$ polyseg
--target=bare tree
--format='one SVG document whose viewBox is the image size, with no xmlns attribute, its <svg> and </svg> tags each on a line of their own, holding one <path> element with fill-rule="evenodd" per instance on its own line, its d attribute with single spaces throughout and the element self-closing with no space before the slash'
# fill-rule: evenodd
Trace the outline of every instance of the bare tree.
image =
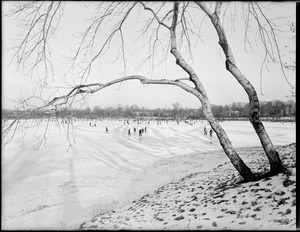
<svg viewBox="0 0 300 232">
<path fill-rule="evenodd" d="M 279 120 L 278 119 L 281 114 L 283 115 L 285 107 L 285 106 L 284 102 L 283 102 L 279 100 L 275 100 L 271 102 L 273 110 L 275 120 Z"/>
<path fill-rule="evenodd" d="M 201 2 L 176 2 L 172 3 L 164 2 L 154 2 L 150 3 L 138 2 L 94 2 L 88 4 L 93 6 L 95 15 L 91 17 L 89 26 L 81 35 L 81 40 L 70 62 L 69 70 L 75 70 L 76 76 L 71 80 L 75 83 L 67 94 L 63 94 L 48 100 L 43 100 L 44 104 L 35 110 L 66 105 L 70 106 L 76 101 L 81 101 L 88 96 L 110 86 L 127 81 L 138 80 L 141 84 L 160 85 L 171 85 L 176 86 L 197 97 L 201 103 L 204 115 L 215 132 L 224 151 L 234 166 L 245 181 L 253 181 L 256 177 L 235 151 L 226 133 L 215 118 L 212 112 L 208 96 L 199 76 L 193 68 L 186 60 L 180 50 L 182 44 L 187 43 L 188 50 L 191 54 L 191 37 L 195 36 L 198 40 L 202 37 L 192 29 L 193 20 L 189 10 L 200 9 L 210 18 L 219 36 L 219 42 L 226 57 L 226 67 L 245 89 L 249 97 L 250 103 L 250 120 L 260 139 L 270 161 L 272 174 L 279 172 L 282 168 L 278 155 L 262 124 L 259 119 L 259 104 L 257 95 L 254 88 L 237 67 L 223 28 L 219 19 L 222 3 L 216 3 L 213 11 L 205 4 Z M 61 17 L 63 10 L 61 2 L 28 2 L 19 4 L 7 14 L 11 16 L 17 15 L 26 19 L 25 28 L 21 43 L 15 49 L 15 57 L 20 65 L 32 59 L 34 53 L 38 55 L 37 59 L 33 61 L 32 71 L 42 59 L 45 65 L 45 76 L 48 68 L 47 64 L 49 51 L 46 46 L 49 42 L 50 36 L 55 30 Z M 151 64 L 152 70 L 155 70 L 156 63 L 154 62 L 159 45 L 172 54 L 176 63 L 188 76 L 176 77 L 172 79 L 153 79 L 137 74 L 126 75 L 127 67 L 125 38 L 123 28 L 131 14 L 136 9 L 144 14 L 151 15 L 144 23 L 144 27 L 140 37 L 150 34 L 149 53 L 141 63 L 137 70 L 147 62 Z M 105 83 L 89 83 L 88 80 L 94 63 L 109 50 L 115 37 L 120 39 L 121 48 L 118 57 L 124 62 L 124 76 Z M 98 35 L 101 27 L 105 27 L 105 22 L 111 22 L 110 32 L 100 44 Z M 160 59 L 159 63 L 166 62 L 168 56 L 166 52 L 165 57 Z M 167 46 L 161 45 L 163 38 L 167 40 Z M 7 132 L 12 126 L 6 128 L 2 134 Z M 29 103 L 26 99 L 23 103 Z M 14 120 L 14 124 L 19 120 Z"/>
<path fill-rule="evenodd" d="M 277 173 L 282 170 L 283 167 L 280 158 L 260 119 L 260 108 L 258 96 L 254 87 L 249 81 L 243 74 L 238 67 L 235 61 L 233 53 L 226 37 L 225 31 L 223 27 L 219 18 L 222 4 L 220 1 L 215 4 L 215 10 L 213 11 L 207 8 L 205 4 L 201 2 L 197 2 L 197 5 L 207 14 L 215 28 L 217 32 L 219 39 L 219 43 L 222 48 L 224 53 L 226 57 L 226 69 L 229 71 L 245 90 L 249 98 L 249 117 L 250 121 L 258 136 L 267 156 L 269 160 L 270 165 L 271 173 Z M 252 14 L 259 24 L 259 29 L 263 36 L 265 36 L 264 32 L 268 35 L 265 28 L 261 25 L 257 15 L 257 10 L 265 17 L 261 9 L 257 3 L 248 3 L 249 5 L 249 13 Z M 266 18 L 268 24 L 271 28 L 271 35 L 275 43 L 276 50 L 278 48 L 277 43 L 273 28 L 270 22 Z M 273 56 L 270 54 L 266 44 L 264 44 L 266 49 L 266 56 Z M 283 65 L 281 61 L 280 61 L 281 68 Z M 256 10 L 254 4 L 258 7 Z"/>
</svg>

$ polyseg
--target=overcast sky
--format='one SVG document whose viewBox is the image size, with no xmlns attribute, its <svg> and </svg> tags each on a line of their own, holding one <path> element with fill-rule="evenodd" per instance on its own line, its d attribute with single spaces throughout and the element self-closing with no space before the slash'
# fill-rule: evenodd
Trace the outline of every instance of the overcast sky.
<svg viewBox="0 0 300 232">
<path fill-rule="evenodd" d="M 184 48 L 180 48 L 186 59 L 196 71 L 206 90 L 211 103 L 223 105 L 235 102 L 248 102 L 248 97 L 243 89 L 225 68 L 225 60 L 218 43 L 217 35 L 210 22 L 206 17 L 201 27 L 201 39 L 191 45 L 193 59 L 189 59 L 189 54 Z M 249 35 L 249 39 L 252 39 L 253 52 L 248 45 L 247 53 L 244 48 L 244 21 L 238 16 L 233 27 L 225 23 L 226 33 L 234 54 L 236 62 L 240 69 L 257 90 L 260 101 L 268 101 L 276 99 L 286 101 L 290 99 L 290 88 L 285 79 L 278 64 L 268 63 L 269 70 L 263 69 L 263 79 L 260 78 L 261 65 L 264 58 L 264 49 L 257 37 L 257 31 L 253 27 L 253 35 Z M 199 100 L 194 96 L 175 86 L 142 85 L 139 81 L 130 81 L 125 83 L 114 85 L 90 96 L 84 106 L 92 107 L 97 106 L 103 107 L 110 106 L 138 105 L 152 108 L 161 107 L 171 107 L 173 103 L 179 102 L 182 107 L 197 108 L 201 107 Z M 65 74 L 65 68 L 64 57 L 71 55 L 70 51 L 78 45 L 77 33 L 82 32 L 88 24 L 86 18 L 90 16 L 91 9 L 83 7 L 84 2 L 66 2 L 63 16 L 57 29 L 51 45 L 52 62 L 55 67 L 56 75 L 49 78 L 49 86 L 63 86 L 66 79 L 72 79 L 71 73 Z M 22 29 L 17 21 L 2 16 L 2 108 L 13 108 L 17 105 L 14 101 L 31 95 L 34 84 L 39 79 L 35 76 L 27 76 L 17 69 L 15 63 L 10 63 L 13 53 L 7 49 L 16 44 L 16 36 Z M 139 24 L 151 15 L 145 15 L 144 10 L 133 10 L 124 27 L 123 33 L 125 44 L 125 58 L 127 62 L 127 74 L 139 74 L 149 78 L 160 79 L 176 79 L 188 76 L 174 62 L 174 57 L 169 53 L 166 61 L 158 66 L 151 75 L 148 64 L 137 72 L 135 68 L 149 52 L 148 47 L 137 50 L 145 41 L 137 38 L 142 28 Z M 291 33 L 286 33 L 289 29 L 288 22 L 295 22 L 295 2 L 270 2 L 264 12 L 271 18 L 281 17 L 276 23 L 282 31 L 287 31 L 278 35 L 278 41 L 283 59 L 288 61 L 291 55 L 285 46 L 296 47 L 291 39 Z M 98 82 L 103 83 L 124 76 L 122 59 L 117 60 L 121 40 L 119 36 L 112 41 L 109 53 L 93 65 L 88 83 Z M 45 90 L 49 99 L 67 93 L 67 88 L 49 95 L 53 89 Z M 159 52 L 168 49 L 166 45 L 158 45 L 157 64 L 164 58 Z M 294 84 L 295 78 L 294 73 L 287 73 L 289 81 Z M 199 14 L 194 23 L 201 23 L 204 15 Z M 100 32 L 106 34 L 110 25 L 107 23 Z M 229 9 L 241 9 L 239 2 L 235 7 L 233 2 Z M 3 6 L 2 11 L 7 10 L 7 1 Z M 101 34 L 96 41 L 100 41 L 104 38 Z"/>
</svg>

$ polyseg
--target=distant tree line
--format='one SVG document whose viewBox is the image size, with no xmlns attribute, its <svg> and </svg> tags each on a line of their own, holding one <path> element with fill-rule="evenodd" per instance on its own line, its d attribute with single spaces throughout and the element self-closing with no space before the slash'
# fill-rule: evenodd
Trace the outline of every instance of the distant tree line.
<svg viewBox="0 0 300 232">
<path fill-rule="evenodd" d="M 276 120 L 282 117 L 295 117 L 296 111 L 295 101 L 291 100 L 285 102 L 278 100 L 272 100 L 274 101 L 262 102 L 260 104 L 260 113 L 261 117 L 270 117 Z M 248 117 L 249 113 L 249 105 L 246 103 L 237 102 L 233 102 L 231 105 L 219 106 L 214 105 L 212 108 L 213 114 L 218 118 L 225 118 L 232 117 L 234 118 L 239 117 L 243 118 L 244 117 Z"/>
<path fill-rule="evenodd" d="M 144 107 L 140 107 L 136 105 L 127 106 L 107 107 L 103 108 L 99 106 L 95 106 L 92 110 L 88 107 L 83 109 L 76 109 L 78 108 L 68 109 L 64 108 L 56 111 L 34 111 L 26 118 L 45 118 L 51 116 L 66 118 L 64 117 L 71 117 L 91 119 L 102 118 L 157 118 L 164 119 L 162 118 L 181 119 L 205 119 L 201 108 L 196 109 L 184 108 L 177 102 L 169 108 L 161 108 L 149 109 Z M 283 117 L 290 117 L 294 118 L 296 111 L 295 102 L 292 100 L 285 102 L 277 100 L 266 102 L 261 102 L 261 106 L 260 109 L 262 117 L 268 117 L 268 118 L 276 121 Z M 247 118 L 249 114 L 249 107 L 247 103 L 238 102 L 234 102 L 229 105 L 212 105 L 212 111 L 216 118 L 222 120 Z M 14 110 L 2 109 L 2 119 L 14 119 L 20 116 L 24 111 L 16 109 Z"/>
</svg>

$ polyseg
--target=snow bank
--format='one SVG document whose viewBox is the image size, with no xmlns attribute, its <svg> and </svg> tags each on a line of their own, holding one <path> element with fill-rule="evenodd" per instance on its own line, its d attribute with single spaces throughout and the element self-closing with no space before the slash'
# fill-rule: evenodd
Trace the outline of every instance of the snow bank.
<svg viewBox="0 0 300 232">
<path fill-rule="evenodd" d="M 98 215 L 81 225 L 80 229 L 88 229 L 109 230 L 113 229 L 144 230 L 170 230 L 174 229 L 195 230 L 296 230 L 296 182 L 295 178 L 296 144 L 277 149 L 286 168 L 286 172 L 254 182 L 240 183 L 241 179 L 237 172 L 228 161 L 215 168 L 203 170 L 189 175 L 176 181 L 171 182 L 137 199 L 120 210 Z M 253 172 L 264 172 L 268 162 L 261 148 L 248 148 L 239 151 L 244 153 L 246 162 L 251 165 Z M 190 162 L 191 157 L 187 155 L 180 160 Z M 221 152 L 214 151 L 210 155 L 221 156 Z M 201 167 L 201 161 L 196 159 L 192 166 L 198 163 Z M 169 160 L 169 166 L 174 168 L 173 160 Z M 176 168 L 180 172 L 182 167 L 180 166 Z M 165 160 L 162 165 L 167 165 Z"/>
</svg>

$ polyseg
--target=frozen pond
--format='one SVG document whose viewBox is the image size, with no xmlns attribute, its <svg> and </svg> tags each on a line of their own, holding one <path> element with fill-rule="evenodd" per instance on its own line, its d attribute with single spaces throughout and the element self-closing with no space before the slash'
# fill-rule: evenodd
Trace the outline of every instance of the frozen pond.
<svg viewBox="0 0 300 232">
<path fill-rule="evenodd" d="M 129 126 L 121 120 L 90 121 L 96 123 L 97 127 L 91 127 L 88 121 L 76 121 L 69 127 L 59 122 L 42 123 L 37 131 L 34 126 L 35 122 L 27 123 L 23 125 L 30 127 L 28 131 L 18 130 L 14 141 L 7 145 L 2 152 L 2 229 L 77 229 L 81 223 L 90 218 L 98 212 L 108 210 L 123 198 L 125 193 L 130 193 L 132 198 L 136 197 L 143 191 L 147 192 L 161 184 L 171 181 L 172 177 L 167 175 L 164 179 L 152 180 L 151 184 L 130 191 L 133 181 L 136 181 L 145 168 L 154 162 L 162 159 L 190 154 L 194 154 L 221 149 L 215 134 L 211 138 L 202 134 L 205 123 L 200 121 L 190 124 L 170 122 L 158 124 L 154 122 L 139 124 L 131 121 Z M 260 146 L 259 140 L 250 123 L 242 121 L 221 122 L 234 147 L 255 146 Z M 296 131 L 295 123 L 263 122 L 274 145 L 283 145 L 295 142 Z M 133 128 L 145 128 L 146 125 L 148 131 L 140 138 L 138 132 L 134 133 Z M 46 127 L 48 131 L 40 147 L 39 141 L 43 138 Z M 127 134 L 129 127 L 131 131 L 131 138 Z M 211 162 L 210 167 L 219 163 Z M 109 132 L 104 131 L 107 125 Z"/>
</svg>

